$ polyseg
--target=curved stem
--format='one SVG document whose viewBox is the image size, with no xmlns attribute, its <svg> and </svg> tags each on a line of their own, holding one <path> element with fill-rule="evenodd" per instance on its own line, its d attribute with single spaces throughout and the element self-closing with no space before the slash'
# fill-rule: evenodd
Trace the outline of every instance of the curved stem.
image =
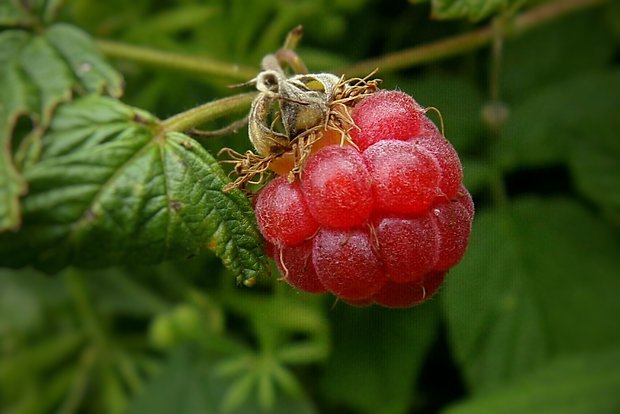
<svg viewBox="0 0 620 414">
<path fill-rule="evenodd" d="M 344 73 L 350 76 L 361 76 L 379 68 L 384 72 L 397 70 L 416 66 L 454 56 L 460 55 L 484 46 L 492 42 L 494 35 L 493 27 L 489 25 L 479 29 L 466 33 L 424 45 L 407 49 L 372 59 L 366 60 L 358 63 L 335 71 L 337 73 Z M 518 35 L 560 17 L 586 8 L 604 4 L 608 0 L 556 0 L 531 9 L 516 16 L 512 22 L 506 28 L 506 34 L 513 35 Z"/>
<path fill-rule="evenodd" d="M 98 39 L 95 42 L 100 51 L 111 58 L 125 59 L 153 66 L 204 75 L 211 75 L 238 81 L 246 81 L 256 76 L 257 70 L 253 68 L 219 61 L 203 57 L 198 57 L 163 51 L 155 49 L 113 41 Z"/>
<path fill-rule="evenodd" d="M 166 131 L 173 131 L 182 132 L 219 118 L 228 114 L 248 108 L 258 92 L 250 92 L 220 99 L 212 101 L 189 110 L 175 115 L 161 122 L 161 127 Z"/>
</svg>

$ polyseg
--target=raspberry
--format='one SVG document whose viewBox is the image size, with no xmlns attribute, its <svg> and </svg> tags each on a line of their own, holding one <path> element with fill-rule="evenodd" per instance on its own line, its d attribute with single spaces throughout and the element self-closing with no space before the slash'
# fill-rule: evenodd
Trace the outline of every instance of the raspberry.
<svg viewBox="0 0 620 414">
<path fill-rule="evenodd" d="M 371 177 L 360 154 L 351 147 L 341 147 L 337 145 L 331 145 L 322 149 L 309 159 L 304 169 L 302 177 L 302 185 L 311 215 L 322 225 L 337 228 L 346 228 L 363 223 L 369 216 L 373 206 Z"/>
<path fill-rule="evenodd" d="M 365 99 L 353 108 L 351 116 L 357 127 L 350 132 L 353 140 L 362 151 L 380 140 L 389 139 L 405 140 L 417 135 L 422 128 L 425 117 L 424 109 L 412 98 L 401 91 L 379 91 Z"/>
<path fill-rule="evenodd" d="M 292 184 L 281 176 L 265 186 L 258 195 L 256 205 L 257 222 L 266 240 L 268 254 L 273 257 L 285 280 L 297 290 L 314 293 L 330 292 L 352 306 L 367 306 L 373 304 L 395 308 L 410 307 L 426 301 L 439 289 L 449 269 L 461 260 L 466 250 L 474 214 L 474 206 L 470 195 L 462 184 L 462 167 L 456 151 L 425 114 L 425 110 L 406 94 L 395 91 L 381 91 L 364 98 L 350 112 L 357 127 L 350 130 L 353 146 L 340 146 L 334 133 L 324 134 L 320 144 L 312 149 L 299 177 Z M 294 164 L 291 155 L 285 154 L 280 161 L 269 167 L 286 176 Z"/>
<path fill-rule="evenodd" d="M 363 154 L 373 179 L 376 208 L 387 212 L 398 213 L 420 213 L 426 210 L 437 196 L 440 173 L 438 162 L 423 149 L 409 142 L 393 140 L 382 140 L 369 147 Z"/>
<path fill-rule="evenodd" d="M 388 280 L 383 287 L 373 298 L 376 303 L 387 307 L 398 308 L 404 308 L 413 306 L 429 299 L 439 288 L 443 282 L 446 272 L 436 272 L 426 274 L 421 281 L 404 283 L 400 283 Z"/>
<path fill-rule="evenodd" d="M 319 224 L 313 219 L 308 210 L 298 183 L 289 184 L 284 177 L 278 177 L 265 186 L 257 197 L 255 208 L 258 226 L 261 232 L 268 241 L 277 245 L 293 245 L 301 242 L 316 232 Z"/>
<path fill-rule="evenodd" d="M 465 252 L 467 246 L 471 228 L 472 211 L 470 209 L 473 205 L 470 194 L 466 192 L 461 196 L 453 200 L 436 205 L 432 211 L 437 226 L 439 239 L 439 257 L 435 266 L 436 270 L 446 270 L 458 263 L 462 258 Z"/>
<path fill-rule="evenodd" d="M 423 216 L 410 218 L 392 217 L 385 217 L 375 221 L 374 226 L 380 254 L 384 261 L 385 270 L 391 279 L 397 282 L 419 282 L 421 278 L 435 267 L 439 256 L 440 239 L 437 225 L 429 212 Z"/>
<path fill-rule="evenodd" d="M 473 200 L 470 194 L 464 186 L 461 186 L 458 194 L 457 195 L 456 199 L 460 201 L 463 206 L 464 206 L 470 217 L 470 222 L 473 218 L 475 213 L 475 209 L 474 205 Z"/>
<path fill-rule="evenodd" d="M 386 278 L 383 271 L 379 257 L 375 253 L 369 235 L 364 231 L 357 229 L 348 229 L 344 230 L 323 228 L 313 240 L 313 263 L 320 281 L 329 291 L 342 298 L 349 300 L 357 300 L 369 298 L 383 287 Z"/>
<path fill-rule="evenodd" d="M 424 117 L 421 123 L 417 133 L 411 135 L 406 139 L 409 140 L 418 139 L 426 137 L 434 137 L 443 138 L 441 133 L 433 121 L 427 117 Z"/>
<path fill-rule="evenodd" d="M 439 190 L 440 188 L 443 200 L 453 198 L 457 193 L 460 188 L 463 177 L 462 167 L 457 152 L 449 142 L 436 129 L 427 134 L 410 139 L 409 142 L 414 143 L 423 148 L 437 160 L 441 175 L 439 183 Z"/>
<path fill-rule="evenodd" d="M 312 293 L 321 293 L 327 291 L 318 278 L 313 264 L 312 255 L 312 241 L 307 241 L 299 245 L 282 248 L 279 256 L 275 257 L 277 265 L 286 280 L 291 286 L 304 291 Z"/>
</svg>

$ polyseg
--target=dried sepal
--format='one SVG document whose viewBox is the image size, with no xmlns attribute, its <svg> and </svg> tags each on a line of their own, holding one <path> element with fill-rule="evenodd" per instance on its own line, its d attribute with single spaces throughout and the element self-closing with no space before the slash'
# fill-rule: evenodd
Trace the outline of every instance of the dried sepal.
<svg viewBox="0 0 620 414">
<path fill-rule="evenodd" d="M 250 151 L 240 154 L 228 149 L 221 151 L 229 154 L 234 165 L 234 173 L 238 176 L 234 182 L 226 186 L 225 190 L 236 188 L 244 189 L 248 183 L 260 184 L 266 179 L 271 163 L 282 157 L 292 158 L 292 165 L 287 177 L 291 182 L 302 173 L 304 164 L 312 152 L 313 146 L 329 131 L 339 133 L 341 145 L 355 145 L 350 138 L 349 132 L 355 125 L 350 115 L 350 110 L 359 100 L 378 91 L 381 80 L 377 79 L 370 79 L 373 73 L 364 78 L 345 79 L 328 73 L 294 75 L 287 78 L 281 70 L 267 69 L 260 73 L 253 82 L 260 93 L 254 100 L 250 111 L 248 127 L 249 137 L 257 153 Z"/>
<path fill-rule="evenodd" d="M 238 176 L 234 182 L 226 186 L 225 190 L 236 188 L 244 189 L 248 183 L 262 183 L 267 178 L 271 166 L 278 164 L 284 167 L 277 173 L 286 174 L 291 182 L 301 174 L 304 165 L 316 144 L 328 135 L 338 134 L 340 145 L 354 145 L 348 132 L 355 126 L 349 111 L 361 98 L 376 92 L 379 88 L 380 80 L 370 78 L 374 72 L 363 78 L 345 79 L 329 73 L 306 73 L 306 67 L 293 49 L 301 38 L 301 27 L 297 27 L 290 32 L 283 47 L 275 53 L 265 56 L 261 63 L 263 70 L 246 85 L 254 85 L 259 93 L 252 103 L 249 115 L 248 128 L 249 139 L 257 152 L 247 151 L 244 155 L 226 148 L 222 151 L 230 155 L 230 160 L 226 161 L 234 164 L 233 173 Z M 285 66 L 297 73 L 288 77 L 284 71 Z M 328 138 L 322 143 L 331 142 Z"/>
</svg>

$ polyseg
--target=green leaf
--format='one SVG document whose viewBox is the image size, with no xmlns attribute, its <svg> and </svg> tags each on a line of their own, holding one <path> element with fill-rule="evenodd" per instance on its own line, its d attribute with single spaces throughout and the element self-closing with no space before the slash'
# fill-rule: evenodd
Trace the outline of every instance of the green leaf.
<svg viewBox="0 0 620 414">
<path fill-rule="evenodd" d="M 59 107 L 49 130 L 43 138 L 40 161 L 23 170 L 31 191 L 23 200 L 24 225 L 18 234 L 0 234 L 0 265 L 22 266 L 32 264 L 49 271 L 73 264 L 84 266 L 107 266 L 119 263 L 150 264 L 169 259 L 180 259 L 198 253 L 206 247 L 212 249 L 241 281 L 267 273 L 261 240 L 250 204 L 240 191 L 223 192 L 222 188 L 229 181 L 217 162 L 195 141 L 180 133 L 163 134 L 154 118 L 149 114 L 109 98 L 92 95 Z"/>
<path fill-rule="evenodd" d="M 334 349 L 325 367 L 325 376 L 321 383 L 322 392 L 330 402 L 342 404 L 364 413 L 382 413 L 387 414 L 406 413 L 415 397 L 413 390 L 425 356 L 436 335 L 437 321 L 436 309 L 432 302 L 419 307 L 405 310 L 395 310 L 372 308 L 353 308 L 349 306 L 339 306 L 334 313 Z"/>
<path fill-rule="evenodd" d="M 20 224 L 20 212 L 19 199 L 27 190 L 27 183 L 19 172 L 14 154 L 18 152 L 22 153 L 32 151 L 36 152 L 36 148 L 41 135 L 49 125 L 54 110 L 58 104 L 70 100 L 73 94 L 104 93 L 118 97 L 122 92 L 122 78 L 100 56 L 89 38 L 81 31 L 69 25 L 58 24 L 52 26 L 40 35 L 20 30 L 9 30 L 0 32 L 0 115 L 0 231 L 18 229 Z M 15 127 L 21 116 L 28 116 L 34 125 L 27 139 L 20 135 L 15 136 Z M 22 149 L 17 141 L 23 138 Z"/>
<path fill-rule="evenodd" d="M 529 99 L 513 109 L 499 143 L 494 149 L 497 162 L 508 170 L 518 167 L 543 166 L 554 163 L 565 163 L 572 155 L 571 151 L 582 146 L 580 142 L 585 139 L 589 142 L 608 138 L 599 138 L 593 127 L 611 129 L 610 121 L 617 117 L 617 110 L 620 106 L 620 72 L 615 71 L 589 73 L 553 84 L 539 91 Z"/>
<path fill-rule="evenodd" d="M 568 164 L 578 191 L 607 210 L 617 215 L 620 210 L 620 145 L 617 135 L 620 125 L 620 119 L 616 116 L 620 103 L 620 72 L 616 71 L 590 73 L 571 78 L 548 87 L 516 108 L 507 124 L 501 141 L 495 149 L 496 159 L 506 168 L 545 166 L 549 164 Z"/>
<path fill-rule="evenodd" d="M 534 414 L 610 414 L 620 412 L 620 369 L 620 351 L 614 350 L 608 352 L 559 358 L 541 369 L 517 382 L 488 395 L 468 401 L 445 410 L 444 414 L 519 414 L 523 413 Z"/>
<path fill-rule="evenodd" d="M 291 413 L 308 414 L 316 413 L 314 409 L 309 402 L 303 399 L 292 399 L 280 395 L 274 402 L 273 408 L 269 409 L 260 406 L 257 393 L 251 393 L 245 404 L 230 410 L 223 410 L 223 400 L 229 390 L 235 383 L 221 377 L 214 368 L 218 360 L 213 358 L 206 358 L 186 348 L 180 348 L 171 353 L 169 360 L 158 375 L 149 382 L 141 394 L 133 400 L 127 412 L 129 414 L 166 414 L 170 413 L 189 414 L 219 413 L 236 414 L 287 414 Z"/>
<path fill-rule="evenodd" d="M 576 132 L 575 141 L 569 159 L 569 165 L 574 176 L 577 189 L 590 199 L 598 203 L 618 216 L 620 212 L 620 140 L 617 135 L 620 130 L 620 118 L 615 117 L 604 123 L 590 123 L 589 127 Z"/>
<path fill-rule="evenodd" d="M 620 305 L 616 292 L 620 291 L 620 280 L 618 276 L 620 244 L 614 232 L 577 204 L 567 200 L 524 199 L 517 202 L 510 209 L 480 213 L 475 220 L 469 249 L 462 263 L 451 271 L 443 296 L 447 316 L 451 346 L 469 385 L 475 391 L 484 391 L 527 373 L 554 355 L 576 351 L 592 351 L 620 344 L 620 332 L 616 318 L 609 316 L 620 314 Z"/>
<path fill-rule="evenodd" d="M 430 1 L 432 6 L 432 17 L 438 19 L 457 19 L 466 18 L 470 20 L 476 21 L 507 9 L 512 6 L 517 6 L 523 3 L 523 0 L 409 0 L 413 3 L 418 3 Z"/>
</svg>

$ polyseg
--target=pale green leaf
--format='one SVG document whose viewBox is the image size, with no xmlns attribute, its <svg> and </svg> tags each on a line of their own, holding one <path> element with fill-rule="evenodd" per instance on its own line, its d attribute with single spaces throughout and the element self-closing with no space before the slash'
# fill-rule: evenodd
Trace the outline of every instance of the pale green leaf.
<svg viewBox="0 0 620 414">
<path fill-rule="evenodd" d="M 617 297 L 620 286 L 618 274 L 620 243 L 611 229 L 573 201 L 561 200 L 524 199 L 504 210 L 480 213 L 476 218 L 468 251 L 462 263 L 452 270 L 443 295 L 449 328 L 449 336 L 455 356 L 464 373 L 468 384 L 475 391 L 483 391 L 525 374 L 555 355 L 567 352 L 596 350 L 620 344 L 620 332 L 616 318 L 609 316 L 620 314 L 620 302 Z"/>
<path fill-rule="evenodd" d="M 129 406 L 127 414 L 166 414 L 170 413 L 187 414 L 221 413 L 234 414 L 311 414 L 315 413 L 313 406 L 306 400 L 302 398 L 295 399 L 279 395 L 274 401 L 274 405 L 270 408 L 261 406 L 255 389 L 249 389 L 245 402 L 227 410 L 223 410 L 223 403 L 230 390 L 236 383 L 219 375 L 214 368 L 218 361 L 214 358 L 206 358 L 186 348 L 181 348 L 172 352 L 168 361 L 159 374 L 148 383 L 144 390 Z M 247 383 L 254 384 L 247 380 L 243 385 Z"/>
<path fill-rule="evenodd" d="M 615 350 L 601 353 L 571 356 L 557 359 L 525 378 L 488 395 L 470 400 L 445 410 L 444 414 L 612 414 L 620 412 L 620 352 Z"/>
<path fill-rule="evenodd" d="M 23 170 L 31 191 L 23 200 L 24 226 L 17 234 L 0 234 L 0 264 L 18 266 L 33 264 L 49 271 L 71 264 L 83 266 L 105 266 L 120 263 L 136 264 L 157 263 L 167 259 L 182 259 L 198 253 L 208 247 L 219 256 L 240 281 L 264 274 L 266 270 L 260 235 L 256 227 L 250 203 L 240 191 L 223 192 L 222 188 L 229 181 L 217 162 L 195 141 L 180 133 L 161 134 L 157 121 L 149 114 L 123 104 L 113 99 L 92 95 L 58 107 L 49 131 L 43 136 L 40 161 Z"/>
<path fill-rule="evenodd" d="M 103 59 L 98 53 L 88 36 L 81 31 L 69 25 L 57 24 L 45 30 L 39 35 L 22 30 L 7 30 L 0 33 L 0 158 L 0 231 L 8 229 L 16 230 L 19 226 L 21 217 L 19 199 L 27 190 L 27 184 L 19 171 L 14 154 L 21 153 L 18 159 L 23 160 L 25 152 L 31 152 L 35 158 L 40 135 L 49 125 L 54 110 L 58 104 L 70 100 L 74 94 L 103 93 L 118 97 L 122 92 L 122 78 Z M 14 136 L 16 124 L 20 117 L 29 117 L 33 124 L 33 128 L 26 139 L 22 136 Z"/>
<path fill-rule="evenodd" d="M 26 192 L 26 183 L 17 170 L 12 160 L 11 135 L 18 117 L 21 113 L 28 113 L 31 107 L 29 88 L 21 82 L 23 77 L 17 57 L 28 42 L 28 35 L 20 31 L 7 31 L 0 33 L 0 155 L 1 159 L 0 166 L 0 231 L 6 229 L 16 229 L 20 223 L 19 197 Z"/>
</svg>

